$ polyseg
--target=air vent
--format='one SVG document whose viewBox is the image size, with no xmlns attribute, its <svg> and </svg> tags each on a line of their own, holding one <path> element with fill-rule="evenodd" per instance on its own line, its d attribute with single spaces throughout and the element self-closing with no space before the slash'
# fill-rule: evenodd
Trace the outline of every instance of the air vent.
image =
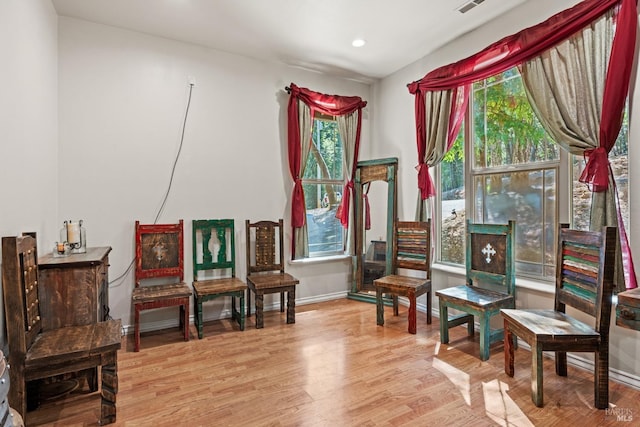
<svg viewBox="0 0 640 427">
<path fill-rule="evenodd" d="M 465 13 L 479 5 L 485 1 L 486 0 L 471 0 L 466 2 L 457 8 L 456 10 L 460 12 L 461 13 Z"/>
</svg>

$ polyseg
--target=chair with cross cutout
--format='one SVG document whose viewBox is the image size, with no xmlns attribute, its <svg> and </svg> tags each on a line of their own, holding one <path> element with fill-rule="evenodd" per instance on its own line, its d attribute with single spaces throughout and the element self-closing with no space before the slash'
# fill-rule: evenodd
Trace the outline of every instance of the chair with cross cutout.
<svg viewBox="0 0 640 427">
<path fill-rule="evenodd" d="M 609 364 L 609 337 L 617 237 L 615 227 L 604 227 L 600 232 L 571 230 L 566 224 L 560 226 L 558 236 L 554 309 L 502 309 L 501 313 L 504 320 L 505 334 L 504 339 L 505 373 L 512 378 L 514 374 L 514 349 L 517 336 L 531 346 L 531 399 L 537 407 L 543 406 L 543 351 L 555 351 L 556 375 L 567 376 L 567 352 L 594 352 L 594 406 L 599 409 L 609 408 L 608 392 Z M 565 313 L 567 305 L 592 317 L 594 321 L 589 324 Z"/>
<path fill-rule="evenodd" d="M 377 317 L 377 325 L 384 325 L 384 305 L 383 294 L 391 296 L 394 316 L 398 316 L 398 296 L 407 297 L 409 301 L 408 318 L 408 332 L 416 335 L 416 313 L 417 297 L 426 294 L 426 312 L 427 324 L 431 324 L 432 320 L 431 310 L 432 306 L 430 270 L 430 253 L 431 249 L 430 236 L 430 221 L 422 222 L 395 221 L 394 223 L 392 269 L 394 273 L 374 280 L 374 285 L 376 289 Z M 401 273 L 397 269 L 405 269 L 423 271 L 425 278 Z"/>
<path fill-rule="evenodd" d="M 176 224 L 142 224 L 138 221 L 135 222 L 135 287 L 132 293 L 132 302 L 134 306 L 134 332 L 135 336 L 134 351 L 138 352 L 140 348 L 140 311 L 160 308 L 179 307 L 179 324 L 184 334 L 184 341 L 189 341 L 189 307 L 192 291 L 184 281 L 183 219 Z"/>
<path fill-rule="evenodd" d="M 192 284 L 194 292 L 195 323 L 199 338 L 203 338 L 203 303 L 212 300 L 222 297 L 231 297 L 231 318 L 237 322 L 241 331 L 245 329 L 245 315 L 244 308 L 246 283 L 236 277 L 234 219 L 216 219 L 212 220 L 192 220 L 193 270 L 194 279 Z M 235 307 L 237 299 L 239 306 Z"/>
<path fill-rule="evenodd" d="M 439 301 L 441 343 L 445 344 L 449 342 L 449 328 L 467 323 L 468 336 L 474 337 L 474 316 L 478 317 L 480 331 L 480 359 L 484 361 L 489 359 L 491 343 L 503 340 L 503 329 L 491 329 L 490 320 L 504 308 L 515 308 L 515 221 L 511 221 L 507 224 L 476 224 L 467 219 L 466 226 L 466 284 L 436 291 Z M 457 310 L 461 314 L 449 315 L 449 308 Z"/>
</svg>

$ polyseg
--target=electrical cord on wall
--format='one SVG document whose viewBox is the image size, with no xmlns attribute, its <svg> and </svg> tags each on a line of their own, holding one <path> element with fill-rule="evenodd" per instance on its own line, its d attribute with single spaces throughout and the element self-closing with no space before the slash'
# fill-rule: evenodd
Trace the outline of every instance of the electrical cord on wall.
<svg viewBox="0 0 640 427">
<path fill-rule="evenodd" d="M 173 165 L 168 186 L 163 198 L 161 205 L 155 217 L 153 224 L 156 224 L 162 213 L 165 207 L 171 190 L 176 168 L 181 152 L 183 146 L 186 124 L 188 117 L 194 83 L 189 83 L 189 93 L 182 126 L 182 129 L 179 147 Z M 109 282 L 109 287 L 115 287 L 120 285 L 125 277 L 129 274 L 133 267 L 135 262 L 135 256 L 125 271 L 125 272 Z M 119 281 L 121 282 L 119 284 L 111 286 L 111 285 Z"/>
</svg>

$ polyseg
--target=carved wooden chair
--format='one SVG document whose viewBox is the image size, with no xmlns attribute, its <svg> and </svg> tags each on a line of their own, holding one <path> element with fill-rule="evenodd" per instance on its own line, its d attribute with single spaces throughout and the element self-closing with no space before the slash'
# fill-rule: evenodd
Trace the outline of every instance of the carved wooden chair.
<svg viewBox="0 0 640 427">
<path fill-rule="evenodd" d="M 9 403 L 26 421 L 27 399 L 32 400 L 26 383 L 63 374 L 73 373 L 101 366 L 101 408 L 99 421 L 101 425 L 116 422 L 116 394 L 118 390 L 117 369 L 117 352 L 121 347 L 121 320 L 110 320 L 78 326 L 70 326 L 48 330 L 43 330 L 40 306 L 47 303 L 40 300 L 36 239 L 32 234 L 19 237 L 2 237 L 2 282 L 9 354 L 10 374 Z M 90 391 L 97 391 L 97 386 Z"/>
<path fill-rule="evenodd" d="M 543 407 L 543 351 L 555 351 L 556 375 L 567 376 L 567 352 L 594 352 L 594 406 L 600 409 L 608 408 L 608 377 L 609 335 L 616 250 L 616 227 L 606 227 L 600 232 L 569 230 L 565 224 L 559 229 L 558 238 L 555 299 L 553 310 L 514 309 L 501 310 L 505 328 L 505 373 L 510 376 L 514 376 L 514 354 L 515 338 L 519 337 L 530 345 L 532 361 L 531 384 L 531 397 L 536 406 Z M 565 313 L 567 305 L 595 318 L 592 325 L 584 323 Z"/>
<path fill-rule="evenodd" d="M 474 336 L 474 316 L 478 316 L 480 328 L 480 359 L 484 361 L 489 359 L 490 343 L 503 340 L 503 329 L 491 330 L 489 321 L 504 308 L 515 308 L 515 222 L 510 220 L 508 224 L 476 224 L 466 221 L 466 284 L 436 291 L 439 301 L 441 343 L 449 343 L 449 328 L 467 323 L 468 336 Z M 449 316 L 448 308 L 459 310 L 461 314 Z"/>
<path fill-rule="evenodd" d="M 394 274 L 375 279 L 373 283 L 376 289 L 377 317 L 377 325 L 384 325 L 384 305 L 383 294 L 391 296 L 394 316 L 398 316 L 398 296 L 403 296 L 409 298 L 408 323 L 408 332 L 416 335 L 416 298 L 426 293 L 427 305 L 426 309 L 427 323 L 431 325 L 432 319 L 431 310 L 432 306 L 430 270 L 430 252 L 431 248 L 430 237 L 430 221 L 424 222 L 409 222 L 395 221 L 393 237 L 393 257 L 392 261 Z M 426 272 L 426 277 L 422 278 L 399 274 L 398 268 L 417 270 Z"/>
<path fill-rule="evenodd" d="M 246 255 L 247 275 L 246 280 L 249 290 L 247 294 L 247 318 L 251 313 L 251 291 L 255 296 L 256 328 L 264 328 L 263 318 L 264 294 L 280 293 L 280 311 L 284 313 L 284 294 L 287 293 L 287 323 L 295 323 L 295 290 L 299 280 L 285 272 L 284 266 L 283 225 L 283 219 L 277 222 L 265 220 L 252 223 L 246 219 Z"/>
<path fill-rule="evenodd" d="M 199 338 L 203 338 L 203 303 L 221 297 L 231 297 L 231 309 L 232 319 L 238 323 L 241 331 L 245 329 L 245 314 L 244 307 L 246 283 L 236 277 L 234 219 L 222 219 L 220 220 L 192 220 L 193 266 L 193 272 L 194 280 L 192 285 L 194 292 L 195 322 Z M 236 309 L 236 297 L 239 301 L 239 307 Z"/>
<path fill-rule="evenodd" d="M 177 224 L 141 224 L 137 220 L 135 224 L 135 287 L 132 293 L 132 301 L 135 313 L 134 319 L 135 337 L 134 351 L 138 352 L 140 348 L 140 312 L 144 310 L 180 306 L 179 324 L 184 333 L 184 340 L 189 341 L 189 307 L 192 291 L 184 282 L 183 231 L 183 219 Z"/>
</svg>

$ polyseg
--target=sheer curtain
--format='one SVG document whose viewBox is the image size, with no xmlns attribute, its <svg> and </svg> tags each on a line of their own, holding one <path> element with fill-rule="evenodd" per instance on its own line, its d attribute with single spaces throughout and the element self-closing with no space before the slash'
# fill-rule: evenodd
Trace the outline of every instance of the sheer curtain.
<svg viewBox="0 0 640 427">
<path fill-rule="evenodd" d="M 635 43 L 637 27 L 637 8 L 634 0 L 585 0 L 573 7 L 557 14 L 540 24 L 504 38 L 472 56 L 455 63 L 434 70 L 418 81 L 408 85 L 411 93 L 416 94 L 416 130 L 419 148 L 421 135 L 430 130 L 426 125 L 426 116 L 440 122 L 436 128 L 443 129 L 446 122 L 450 129 L 456 130 L 451 125 L 461 113 L 458 108 L 466 108 L 466 101 L 457 104 L 451 103 L 450 113 L 448 117 L 431 104 L 418 102 L 420 93 L 464 88 L 473 83 L 526 62 L 534 64 L 541 55 L 544 59 L 555 54 L 547 52 L 571 38 L 566 46 L 573 46 L 574 39 L 582 34 L 594 32 L 589 27 L 596 29 L 600 35 L 581 39 L 584 47 L 575 51 L 574 55 L 582 60 L 583 65 L 594 71 L 590 75 L 580 74 L 578 80 L 572 80 L 563 87 L 576 113 L 586 120 L 586 115 L 590 114 L 590 123 L 597 136 L 586 139 L 572 135 L 572 142 L 561 143 L 575 150 L 582 149 L 588 161 L 583 181 L 589 183 L 594 193 L 594 214 L 592 218 L 592 228 L 597 227 L 598 217 L 607 218 L 606 211 L 615 212 L 615 205 L 606 202 L 612 178 L 610 173 L 606 154 L 613 145 L 620 129 L 623 109 L 628 92 L 631 69 L 635 53 Z M 633 288 L 637 286 L 630 253 L 622 223 L 616 220 L 620 226 L 621 245 L 625 267 L 626 288 Z M 554 117 L 543 117 L 546 113 L 547 94 L 542 100 L 534 101 L 542 123 L 554 121 Z M 523 65 L 522 69 L 529 68 L 529 81 L 533 79 L 535 65 Z M 600 83 L 594 82 L 597 67 L 601 71 Z M 599 92 L 586 95 L 580 90 Z M 468 98 L 468 90 L 463 90 L 462 96 Z M 600 105 L 588 107 L 587 102 Z M 418 108 L 424 108 L 425 112 L 419 114 Z M 544 79 L 538 75 L 538 81 Z M 577 65 L 566 65 L 571 68 Z"/>
<path fill-rule="evenodd" d="M 294 259 L 308 256 L 308 235 L 306 227 L 306 211 L 302 178 L 310 146 L 314 115 L 316 111 L 336 117 L 344 148 L 344 187 L 341 202 L 336 214 L 344 228 L 348 228 L 351 209 L 351 200 L 353 189 L 353 181 L 358 158 L 362 109 L 366 106 L 367 102 L 356 96 L 327 95 L 304 88 L 291 83 L 288 89 L 290 93 L 288 108 L 288 148 L 290 172 L 294 182 L 291 219 L 293 231 L 292 253 Z M 299 114 L 300 109 L 309 109 L 308 116 Z M 308 125 L 300 124 L 309 118 Z"/>
</svg>

